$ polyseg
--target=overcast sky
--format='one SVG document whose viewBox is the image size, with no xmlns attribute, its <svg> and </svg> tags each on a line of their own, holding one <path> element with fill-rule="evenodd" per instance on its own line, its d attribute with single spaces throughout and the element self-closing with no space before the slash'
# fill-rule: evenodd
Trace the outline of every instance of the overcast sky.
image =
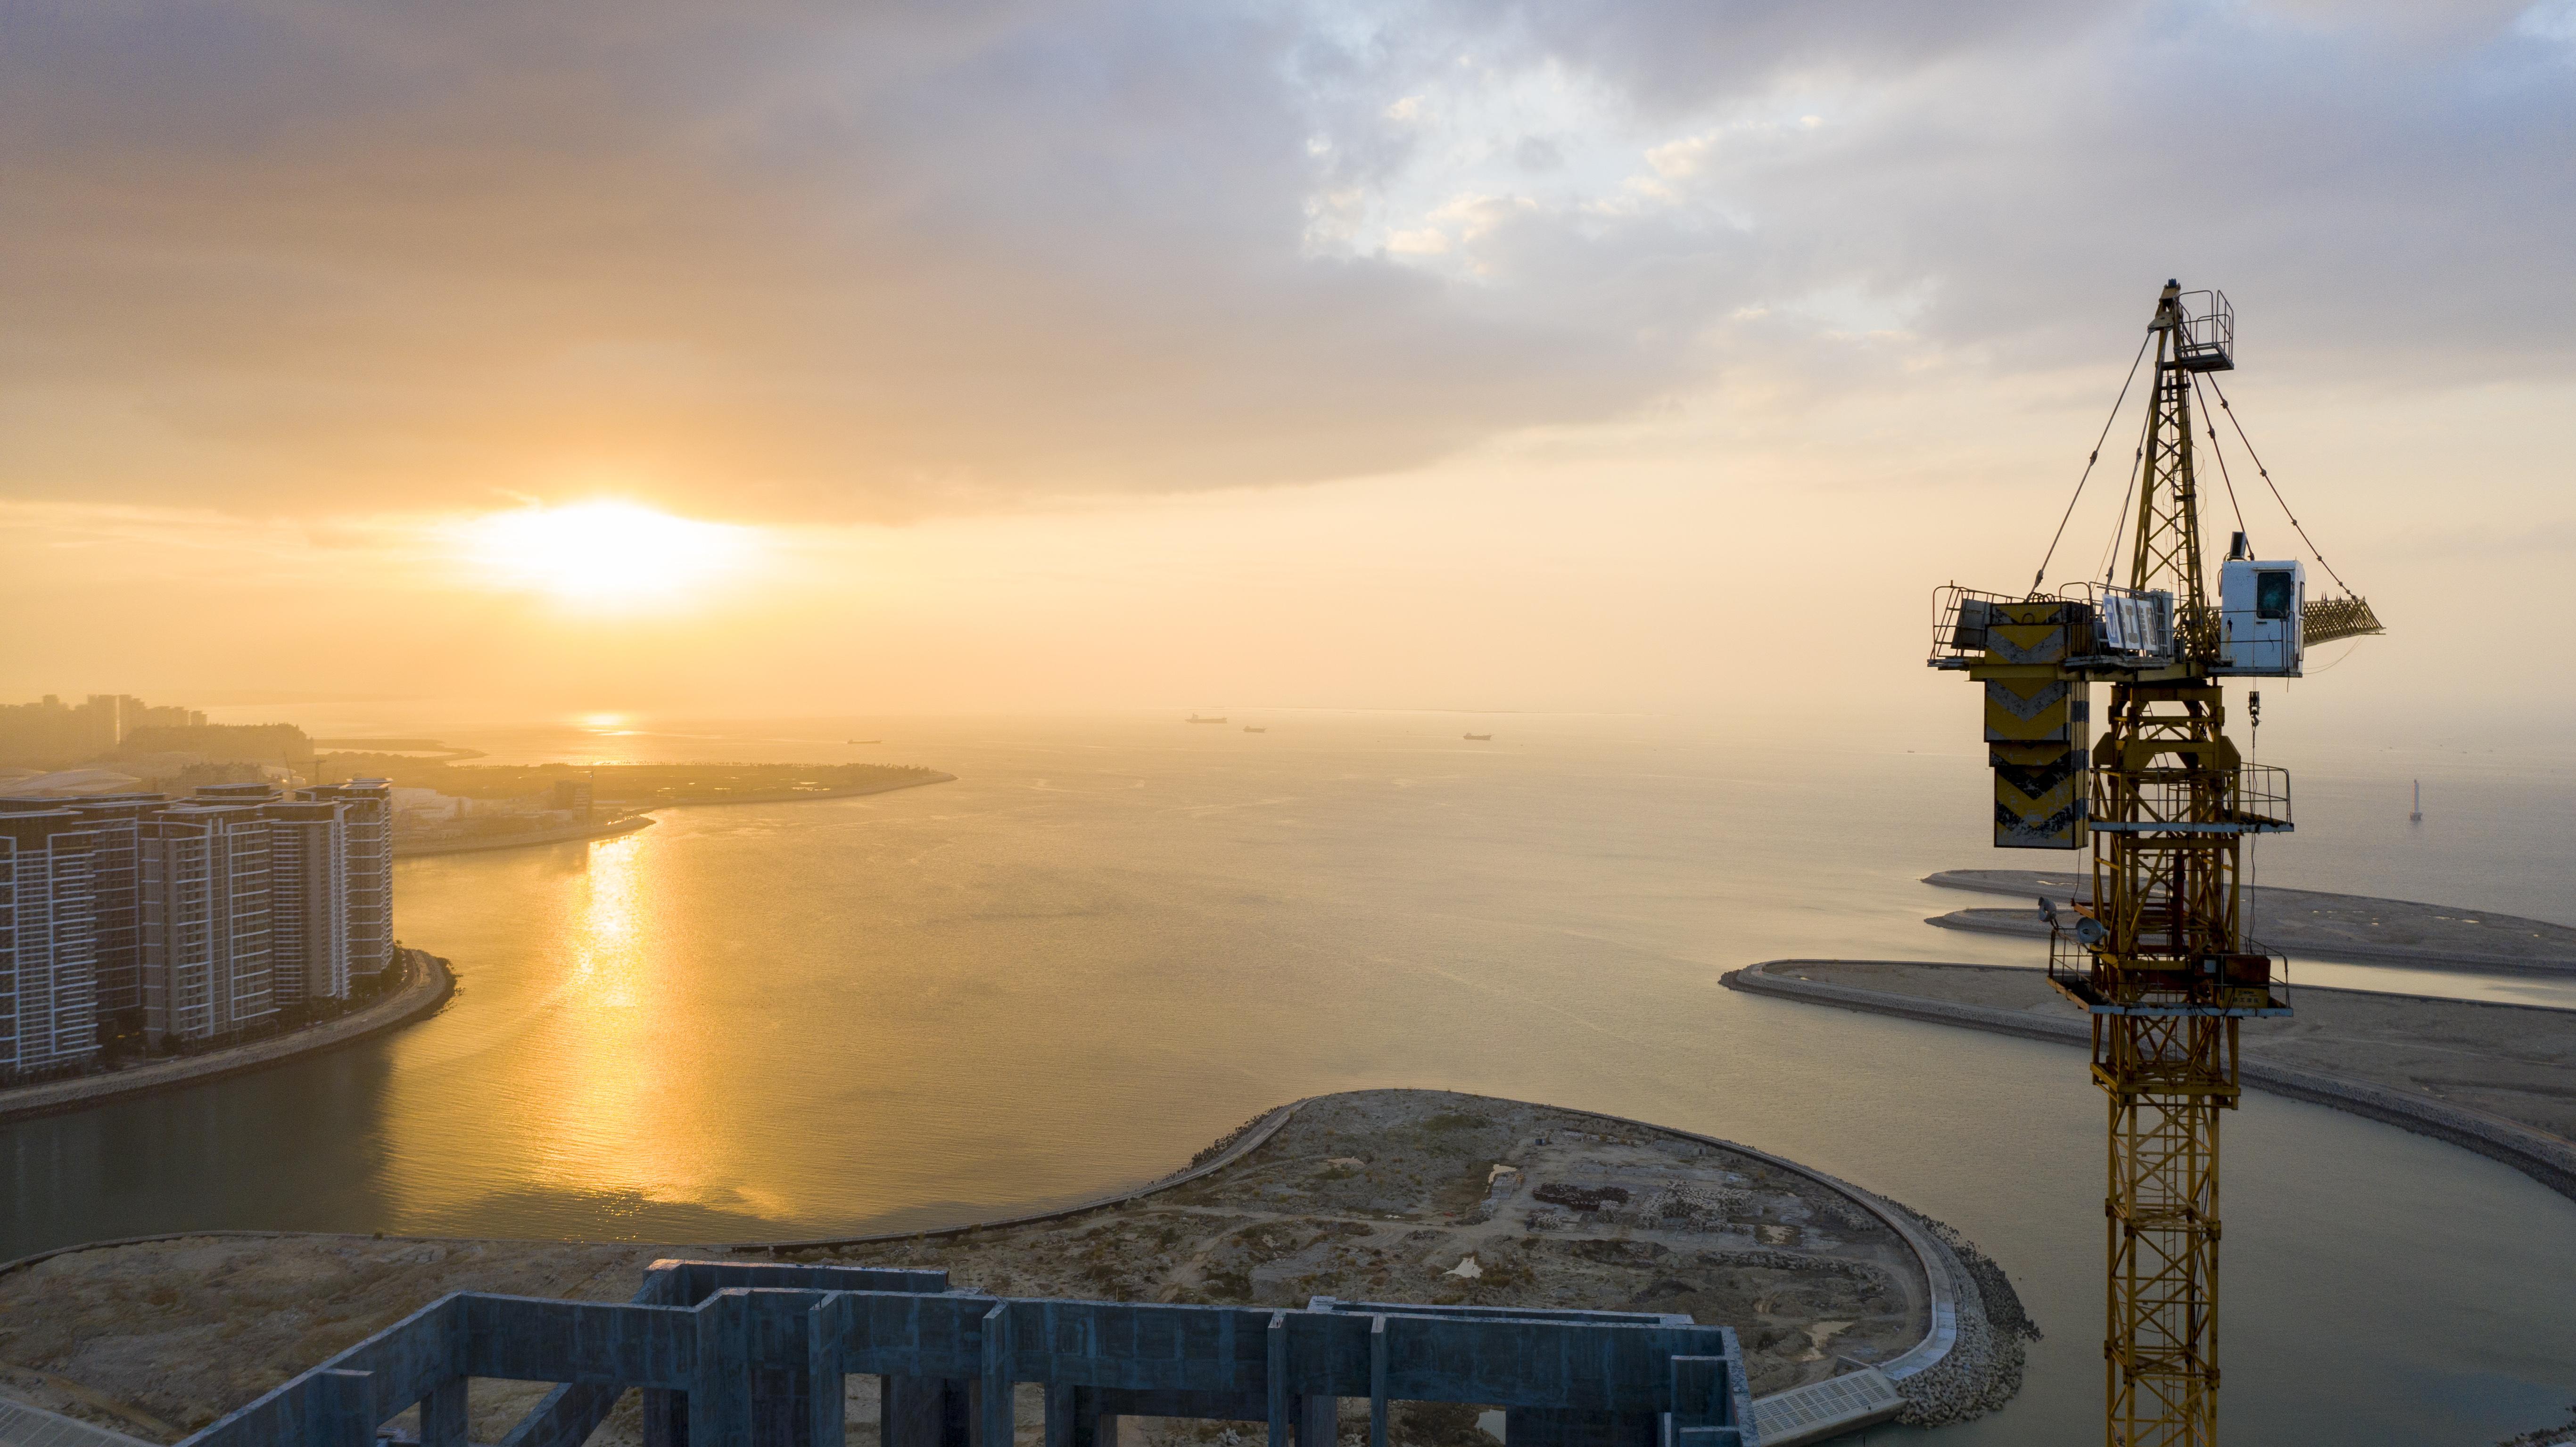
<svg viewBox="0 0 2576 1447">
<path fill-rule="evenodd" d="M 2508 649 L 2462 593 L 2523 616 L 2563 617 L 2576 546 L 2576 3 L 1807 3 L 1095 5 L 8 3 L 0 10 L 0 595 L 21 638 L 0 665 L 7 691 L 410 693 L 513 709 L 1085 707 L 1235 699 L 1397 705 L 1725 709 L 1791 617 L 1817 619 L 1795 666 L 1836 672 L 1838 695 L 1924 694 L 1918 644 L 1933 583 L 2026 583 L 2167 275 L 2236 300 L 2242 369 L 2226 383 L 2310 532 L 2401 632 L 2354 652 L 2347 701 L 2421 702 L 2428 679 L 2503 717 L 2570 703 L 2565 630 Z M 601 610 L 475 572 L 476 517 L 606 497 L 724 526 L 754 566 L 661 607 Z M 2072 530 L 2090 571 L 2110 533 L 2117 475 Z M 2250 524 L 2268 553 L 2294 545 L 2267 497 Z M 790 660 L 844 659 L 827 684 Z"/>
</svg>

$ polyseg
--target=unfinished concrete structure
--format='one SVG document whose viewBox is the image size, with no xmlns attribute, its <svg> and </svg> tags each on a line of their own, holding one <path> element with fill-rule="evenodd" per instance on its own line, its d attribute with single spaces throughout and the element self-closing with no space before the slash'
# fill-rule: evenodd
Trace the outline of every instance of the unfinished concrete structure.
<svg viewBox="0 0 2576 1447">
<path fill-rule="evenodd" d="M 587 1440 L 627 1390 L 640 1390 L 650 1447 L 836 1447 L 844 1440 L 848 1374 L 879 1377 L 886 1447 L 1012 1447 L 1016 1385 L 1044 1385 L 1046 1447 L 1115 1447 L 1121 1415 L 1264 1421 L 1270 1447 L 1331 1447 L 1340 1398 L 1368 1399 L 1370 1447 L 1386 1447 L 1390 1401 L 1462 1402 L 1503 1408 L 1512 1447 L 1754 1447 L 1747 1383 L 1734 1331 L 1665 1315 L 1341 1302 L 1317 1297 L 1306 1310 L 996 1297 L 948 1290 L 945 1272 L 821 1266 L 667 1261 L 656 1263 L 632 1303 L 614 1304 L 462 1293 L 447 1296 L 188 1438 L 186 1447 L 370 1447 L 380 1425 L 417 1405 L 421 1447 L 466 1447 L 466 1381 L 482 1377 L 562 1383 L 507 1436 L 502 1447 L 566 1447 Z"/>
</svg>

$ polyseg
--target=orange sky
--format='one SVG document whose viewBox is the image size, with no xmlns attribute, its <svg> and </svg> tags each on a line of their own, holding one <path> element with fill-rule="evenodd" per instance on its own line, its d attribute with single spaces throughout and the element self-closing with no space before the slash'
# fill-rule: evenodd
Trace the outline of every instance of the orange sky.
<svg viewBox="0 0 2576 1447">
<path fill-rule="evenodd" d="M 37 6 L 0 51 L 0 278 L 11 323 L 0 353 L 0 697 L 121 690 L 172 702 L 257 696 L 411 698 L 442 718 L 618 709 L 702 714 L 1300 705 L 1708 712 L 1761 724 L 1830 715 L 1900 734 L 1967 709 L 1919 665 L 1933 584 L 2026 585 L 2166 275 L 2231 292 L 2243 361 L 2228 390 L 2309 531 L 2394 627 L 2288 697 L 2351 730 L 2567 744 L 2572 654 L 2555 622 L 2572 568 L 2576 189 L 2576 7 L 2290 4 L 1908 6 L 991 6 L 465 7 L 432 14 L 249 0 L 188 8 Z M 2127 450 L 2115 433 L 2052 577 L 2098 576 Z M 2253 476 L 2236 478 L 2258 548 L 2290 554 L 2296 541 Z"/>
</svg>

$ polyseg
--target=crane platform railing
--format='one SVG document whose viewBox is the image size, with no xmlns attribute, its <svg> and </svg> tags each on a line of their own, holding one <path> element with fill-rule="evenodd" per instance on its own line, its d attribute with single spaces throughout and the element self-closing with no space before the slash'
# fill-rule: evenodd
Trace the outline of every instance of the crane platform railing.
<svg viewBox="0 0 2576 1447">
<path fill-rule="evenodd" d="M 1989 630 L 2003 605 L 2027 601 L 2023 597 L 1973 590 L 1952 583 L 1935 590 L 1933 637 L 1927 665 L 1936 668 L 1964 668 L 1982 659 L 1989 650 Z"/>
<path fill-rule="evenodd" d="M 2169 947 L 2131 962 L 2131 968 L 2120 970 L 2102 958 L 2084 936 L 2089 931 L 2098 940 L 2100 926 L 2080 907 L 2062 913 L 2053 923 L 2047 967 L 2048 980 L 2061 995 L 2096 1015 L 2173 1015 L 2206 1014 L 2250 1019 L 2291 1013 L 2289 960 L 2249 939 L 2234 955 L 2192 957 Z"/>
<path fill-rule="evenodd" d="M 2088 827 L 2097 832 L 2143 834 L 2231 834 L 2295 832 L 2289 771 L 2276 766 L 2243 764 L 2231 773 L 2193 768 L 2163 768 L 2114 774 L 2096 769 L 2091 776 Z M 2136 806 L 2133 811 L 2117 792 L 2123 784 L 2135 790 Z"/>
<path fill-rule="evenodd" d="M 2189 608 L 2178 619 L 2173 594 L 2162 590 L 2140 590 L 2078 582 L 2065 585 L 2057 593 L 2016 596 L 1946 585 L 1936 590 L 1929 667 L 1957 672 L 1990 660 L 1992 628 L 2005 618 L 2004 608 L 2030 604 L 2055 605 L 2066 634 L 2056 660 L 2073 669 L 2111 672 L 2168 667 L 2177 661 L 2178 644 L 2197 637 L 2195 627 L 2215 638 L 2215 624 Z"/>
<path fill-rule="evenodd" d="M 2182 293 L 2175 299 L 2181 316 L 2176 331 L 2173 365 L 2182 371 L 2195 373 L 2233 370 L 2233 308 L 2223 291 L 2202 290 Z"/>
</svg>

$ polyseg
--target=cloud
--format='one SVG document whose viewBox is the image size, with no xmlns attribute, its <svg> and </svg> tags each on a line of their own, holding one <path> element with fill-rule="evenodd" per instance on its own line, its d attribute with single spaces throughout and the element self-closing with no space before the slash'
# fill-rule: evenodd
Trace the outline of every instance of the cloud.
<svg viewBox="0 0 2576 1447">
<path fill-rule="evenodd" d="M 1304 482 L 1406 469 L 1507 433 L 1604 421 L 1749 373 L 1834 386 L 1889 385 L 1842 337 L 2011 368 L 2097 361 L 2167 273 L 2236 293 L 2250 349 L 2340 376 L 2563 373 L 2576 295 L 2576 184 L 2560 150 L 2576 119 L 2558 9 L 2376 5 L 1728 4 L 1301 6 L 1110 4 L 357 7 L 314 0 L 222 0 L 181 10 L 104 0 L 18 10 L 0 68 L 7 333 L 0 337 L 0 494 L 281 514 L 440 508 L 619 491 L 711 517 L 896 518 L 1085 495 Z"/>
</svg>

